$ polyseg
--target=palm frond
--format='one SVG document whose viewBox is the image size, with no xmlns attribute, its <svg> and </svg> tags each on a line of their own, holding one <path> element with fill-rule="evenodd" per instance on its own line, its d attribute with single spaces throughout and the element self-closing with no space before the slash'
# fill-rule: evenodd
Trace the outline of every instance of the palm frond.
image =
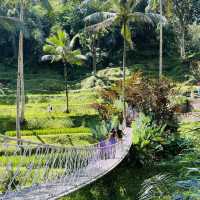
<svg viewBox="0 0 200 200">
<path fill-rule="evenodd" d="M 156 24 L 157 24 L 161 21 L 163 25 L 167 26 L 166 25 L 168 24 L 167 19 L 163 16 L 159 15 L 161 14 L 150 13 L 146 13 L 145 15 L 150 18 L 153 23 Z"/>
<path fill-rule="evenodd" d="M 70 39 L 69 36 L 66 32 L 62 30 L 58 30 L 57 32 L 57 36 L 56 34 L 58 41 L 60 41 L 60 46 L 64 46 L 67 45 L 67 47 L 70 43 Z"/>
<path fill-rule="evenodd" d="M 78 41 L 76 40 L 80 38 L 80 34 L 76 34 L 71 40 L 69 45 L 70 49 L 73 49 L 74 46 L 76 41 Z"/>
<path fill-rule="evenodd" d="M 42 61 L 46 61 L 50 60 L 52 62 L 57 61 L 61 61 L 67 63 L 79 65 L 81 65 L 84 60 L 86 60 L 86 57 L 84 57 L 79 49 L 77 50 L 72 50 L 72 46 L 73 46 L 75 39 L 80 35 L 76 35 L 76 38 L 75 36 L 71 42 L 69 36 L 66 32 L 62 30 L 57 30 L 57 32 L 53 35 L 46 39 L 46 43 L 43 48 L 43 50 L 46 54 L 47 53 L 51 55 L 46 55 L 42 57 Z"/>
<path fill-rule="evenodd" d="M 0 16 L 0 27 L 2 26 L 5 30 L 9 31 L 14 32 L 21 30 L 24 30 L 25 32 L 25 27 L 23 23 L 23 21 L 22 23 L 19 19 L 12 17 L 10 17 Z"/>
<path fill-rule="evenodd" d="M 116 13 L 108 12 L 98 12 L 94 13 L 84 18 L 84 21 L 86 24 L 88 26 L 100 23 L 108 19 L 112 18 L 116 16 Z"/>
<path fill-rule="evenodd" d="M 43 57 L 42 55 L 41 61 L 43 62 L 52 61 L 53 59 L 52 55 L 44 55 Z"/>
<path fill-rule="evenodd" d="M 43 50 L 46 54 L 47 52 L 51 54 L 55 54 L 55 49 L 54 45 L 52 45 L 48 43 L 43 46 Z"/>
<path fill-rule="evenodd" d="M 110 11 L 112 11 L 116 13 L 120 13 L 122 8 L 120 4 L 119 0 L 108 0 L 106 3 Z"/>
<path fill-rule="evenodd" d="M 60 30 L 58 30 L 55 35 L 51 36 L 50 37 L 46 39 L 46 41 L 49 45 L 56 46 L 65 46 L 65 43 L 69 43 L 69 37 L 64 31 Z"/>
<path fill-rule="evenodd" d="M 140 22 L 146 23 L 153 24 L 153 22 L 151 18 L 147 15 L 143 13 L 139 12 L 135 12 L 130 14 L 129 13 L 129 17 L 128 15 L 130 21 L 138 23 L 142 23 Z"/>
<path fill-rule="evenodd" d="M 83 55 L 82 55 L 80 50 L 78 49 L 76 50 L 70 51 L 66 54 L 64 59 L 69 63 L 71 64 L 80 65 L 86 60 L 86 57 Z"/>
<path fill-rule="evenodd" d="M 117 19 L 116 16 L 114 17 L 112 17 L 101 22 L 90 26 L 86 27 L 86 30 L 90 32 L 96 32 L 103 31 L 107 28 L 111 26 L 115 21 Z"/>
<path fill-rule="evenodd" d="M 167 188 L 167 183 L 168 185 L 171 179 L 171 176 L 168 174 L 159 174 L 145 180 L 142 185 L 142 188 L 139 193 L 139 200 L 149 200 L 153 199 L 157 197 L 162 197 L 168 193 L 169 192 Z"/>
</svg>

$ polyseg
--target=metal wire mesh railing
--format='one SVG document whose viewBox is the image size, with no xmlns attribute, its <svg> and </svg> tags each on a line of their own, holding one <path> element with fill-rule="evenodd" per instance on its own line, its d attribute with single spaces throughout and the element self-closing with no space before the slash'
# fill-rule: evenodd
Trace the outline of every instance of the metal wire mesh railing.
<svg viewBox="0 0 200 200">
<path fill-rule="evenodd" d="M 19 140 L 4 136 L 0 136 L 0 199 L 5 200 L 9 199 L 16 200 L 27 199 L 25 200 L 34 199 L 57 199 L 57 198 L 70 193 L 99 178 L 115 167 L 126 155 L 131 145 L 131 133 L 130 129 L 126 129 L 123 139 L 114 144 L 110 145 L 106 140 L 103 147 L 97 144 L 81 147 L 62 147 L 58 146 L 41 144 L 23 140 Z"/>
</svg>

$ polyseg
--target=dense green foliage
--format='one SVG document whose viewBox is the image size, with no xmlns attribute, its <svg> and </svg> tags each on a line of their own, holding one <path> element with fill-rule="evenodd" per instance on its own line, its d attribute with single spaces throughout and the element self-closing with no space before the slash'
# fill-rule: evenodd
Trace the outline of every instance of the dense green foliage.
<svg viewBox="0 0 200 200">
<path fill-rule="evenodd" d="M 51 0 L 52 11 L 48 12 L 38 4 L 30 4 L 25 10 L 25 22 L 29 31 L 29 36 L 25 40 L 25 45 L 24 49 L 25 57 L 25 71 L 34 71 L 46 65 L 40 61 L 43 54 L 42 50 L 45 39 L 49 34 L 54 33 L 61 27 L 69 34 L 70 38 L 73 38 L 78 32 L 81 36 L 80 38 L 75 44 L 75 46 L 81 49 L 82 53 L 88 57 L 88 60 L 85 64 L 85 69 L 70 67 L 69 72 L 70 79 L 77 78 L 77 72 L 83 75 L 88 72 L 92 71 L 91 52 L 92 51 L 84 41 L 85 34 L 84 29 L 85 23 L 82 19 L 91 14 L 97 12 L 109 10 L 106 6 L 102 6 L 104 1 L 100 2 L 93 0 L 82 2 L 78 0 L 73 0 L 69 2 L 64 2 L 60 3 L 55 0 Z M 198 52 L 197 43 L 199 41 L 198 30 L 199 25 L 198 24 L 199 15 L 198 2 L 189 0 L 190 6 L 191 7 L 187 8 L 187 1 L 185 1 L 176 7 L 175 1 L 168 5 L 166 9 L 170 13 L 168 18 L 169 26 L 165 27 L 164 34 L 164 56 L 175 56 L 179 51 L 179 41 L 176 40 L 177 32 L 176 28 L 178 27 L 180 17 L 176 11 L 180 8 L 189 9 L 188 15 L 186 15 L 187 10 L 181 13 L 187 17 L 185 17 L 184 26 L 186 28 L 185 33 L 187 39 L 186 46 L 187 55 Z M 134 50 L 129 49 L 128 56 L 128 65 L 135 63 L 144 56 L 147 58 L 158 55 L 158 51 L 159 39 L 156 27 L 150 26 L 141 26 L 136 15 L 137 19 L 130 23 L 130 32 L 129 34 L 134 42 Z M 120 28 L 117 26 L 113 26 L 96 41 L 97 53 L 97 68 L 101 68 L 111 65 L 120 65 L 122 58 L 122 37 L 120 34 Z M 1 52 L 0 54 L 2 62 L 15 66 L 15 62 L 17 54 L 17 34 L 13 33 L 7 35 L 7 31 L 0 28 L 0 31 L 2 36 L 0 40 Z M 19 8 L 14 8 L 13 4 L 7 4 L 3 0 L 0 9 L 5 16 L 13 16 L 18 17 L 19 11 L 18 13 Z M 148 5 L 147 1 L 141 1 L 134 9 L 135 11 L 144 13 Z M 62 71 L 61 67 L 55 68 L 55 71 L 61 72 Z M 134 59 L 135 60 L 129 59 L 129 55 L 133 55 Z M 158 12 L 157 8 L 154 12 Z M 144 33 L 148 31 L 148 35 Z M 108 48 L 112 45 L 112 49 Z M 57 66 L 61 64 L 53 64 Z"/>
<path fill-rule="evenodd" d="M 163 12 L 165 18 L 161 18 L 159 0 L 143 0 L 139 1 L 125 0 L 98 0 L 60 0 L 50 0 L 51 9 L 47 10 L 37 1 L 27 1 L 24 11 L 24 25 L 17 20 L 13 22 L 11 17 L 19 18 L 20 10 L 19 1 L 0 0 L 0 128 L 0 133 L 10 136 L 15 136 L 16 100 L 16 84 L 19 29 L 23 28 L 24 34 L 24 73 L 26 98 L 25 115 L 26 120 L 22 127 L 22 139 L 65 146 L 75 146 L 92 144 L 102 138 L 106 138 L 112 128 L 117 128 L 122 122 L 123 105 L 122 100 L 122 63 L 124 67 L 124 73 L 127 77 L 125 84 L 125 95 L 126 105 L 133 108 L 140 115 L 132 124 L 133 130 L 133 146 L 126 160 L 117 168 L 97 182 L 63 199 L 72 200 L 128 200 L 137 199 L 139 195 L 148 194 L 151 199 L 160 199 L 164 200 L 175 199 L 199 199 L 200 174 L 199 163 L 199 122 L 189 123 L 178 121 L 177 112 L 200 111 L 197 109 L 185 109 L 189 104 L 190 100 L 189 96 L 194 90 L 197 95 L 197 88 L 196 84 L 200 78 L 200 24 L 200 6 L 198 0 L 163 0 Z M 158 80 L 159 32 L 159 19 L 163 19 L 163 73 L 164 77 Z M 0 191 L 5 191 L 13 171 L 4 176 L 4 169 L 0 168 Z M 66 107 L 64 89 L 69 96 L 70 113 L 66 113 Z M 20 162 L 19 156 L 10 157 L 16 164 Z M 0 156 L 0 162 L 8 163 L 5 157 Z M 13 184 L 17 184 L 21 177 L 17 177 Z M 27 157 L 26 164 L 30 161 L 31 157 Z M 0 148 L 1 155 L 5 152 Z M 152 188 L 148 193 L 148 186 Z M 48 107 L 53 106 L 50 112 Z M 22 166 L 21 172 L 25 171 Z M 42 168 L 39 172 L 44 172 Z"/>
</svg>

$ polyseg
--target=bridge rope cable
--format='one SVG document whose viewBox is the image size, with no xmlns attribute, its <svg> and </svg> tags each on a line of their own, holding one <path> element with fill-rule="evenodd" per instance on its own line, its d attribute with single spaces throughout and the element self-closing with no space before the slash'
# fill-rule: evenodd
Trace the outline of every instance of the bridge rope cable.
<svg viewBox="0 0 200 200">
<path fill-rule="evenodd" d="M 122 160 L 127 154 L 131 145 L 131 129 L 127 128 L 126 129 L 123 139 L 112 145 L 109 145 L 108 141 L 105 141 L 106 145 L 102 147 L 100 144 L 96 144 L 80 147 L 66 147 L 43 144 L 33 142 L 24 140 L 17 140 L 17 139 L 1 135 L 0 138 L 0 187 L 0 200 L 6 200 L 13 199 L 11 200 L 52 199 L 56 199 L 72 192 L 92 182 L 101 177 L 111 170 L 122 161 Z"/>
</svg>

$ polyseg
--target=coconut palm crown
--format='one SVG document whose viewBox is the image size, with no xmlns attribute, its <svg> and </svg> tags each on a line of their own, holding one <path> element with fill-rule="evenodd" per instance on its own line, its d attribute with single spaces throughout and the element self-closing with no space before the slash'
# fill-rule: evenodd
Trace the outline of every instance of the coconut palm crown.
<svg viewBox="0 0 200 200">
<path fill-rule="evenodd" d="M 64 65 L 64 76 L 65 82 L 66 102 L 66 111 L 68 114 L 69 110 L 68 95 L 67 76 L 67 64 L 69 65 L 73 65 L 73 64 L 77 65 L 81 65 L 86 58 L 82 55 L 80 50 L 78 49 L 74 50 L 74 46 L 75 42 L 79 35 L 75 35 L 71 41 L 69 36 L 65 31 L 61 30 L 57 30 L 57 32 L 53 35 L 49 36 L 46 40 L 46 44 L 44 45 L 43 50 L 46 54 L 47 52 L 49 54 L 42 57 L 42 61 L 45 61 L 50 60 L 51 62 L 55 62 L 62 61 Z"/>
<path fill-rule="evenodd" d="M 133 47 L 132 39 L 131 35 L 132 36 L 130 28 L 130 22 L 135 22 L 142 23 L 140 22 L 151 24 L 158 23 L 160 20 L 160 15 L 156 14 L 148 13 L 144 14 L 146 13 L 137 12 L 136 9 L 136 5 L 137 7 L 139 1 L 137 0 L 109 0 L 105 3 L 105 7 L 107 7 L 107 11 L 105 12 L 97 12 L 90 15 L 85 18 L 84 20 L 87 26 L 88 31 L 90 31 L 97 32 L 107 28 L 114 24 L 120 25 L 121 27 L 121 36 L 122 34 L 124 40 L 123 57 L 123 81 L 122 96 L 124 104 L 123 114 L 125 119 L 126 112 L 125 103 L 125 77 L 126 59 L 126 55 L 127 45 L 129 45 L 132 49 Z"/>
</svg>

